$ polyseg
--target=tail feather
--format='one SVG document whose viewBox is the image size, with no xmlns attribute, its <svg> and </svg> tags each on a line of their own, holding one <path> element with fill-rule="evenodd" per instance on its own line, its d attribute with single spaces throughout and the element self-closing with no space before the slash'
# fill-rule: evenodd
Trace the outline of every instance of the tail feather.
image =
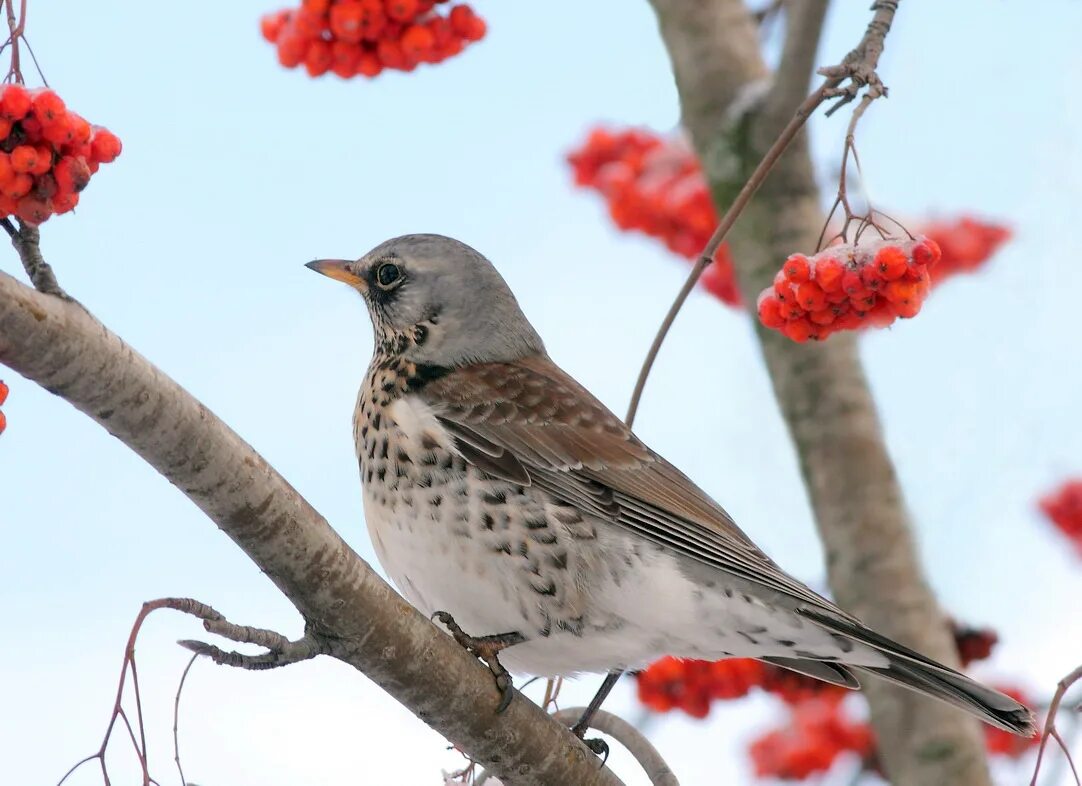
<svg viewBox="0 0 1082 786">
<path fill-rule="evenodd" d="M 889 663 L 885 667 L 856 666 L 848 667 L 860 672 L 877 676 L 916 691 L 942 700 L 977 717 L 990 725 L 1023 736 L 1033 736 L 1037 730 L 1035 717 L 1031 710 L 1009 696 L 980 684 L 968 677 L 849 620 L 834 617 L 815 610 L 801 610 L 800 613 L 826 628 L 853 640 L 877 649 L 887 657 Z"/>
</svg>

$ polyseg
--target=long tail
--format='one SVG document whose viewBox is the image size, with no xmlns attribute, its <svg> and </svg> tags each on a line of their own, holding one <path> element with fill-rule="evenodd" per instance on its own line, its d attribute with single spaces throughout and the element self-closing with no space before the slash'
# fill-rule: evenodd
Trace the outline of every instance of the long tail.
<svg viewBox="0 0 1082 786">
<path fill-rule="evenodd" d="M 847 668 L 877 676 L 946 702 L 973 715 L 991 725 L 1022 736 L 1033 736 L 1036 732 L 1036 720 L 1031 710 L 1009 696 L 985 686 L 963 675 L 854 622 L 809 609 L 801 609 L 799 613 L 833 632 L 876 649 L 887 657 L 889 663 L 883 667 L 847 666 Z"/>
</svg>

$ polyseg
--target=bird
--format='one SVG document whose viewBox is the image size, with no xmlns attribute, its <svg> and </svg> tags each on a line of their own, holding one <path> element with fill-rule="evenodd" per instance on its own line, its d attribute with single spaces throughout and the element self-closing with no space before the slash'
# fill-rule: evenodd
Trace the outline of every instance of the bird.
<svg viewBox="0 0 1082 786">
<path fill-rule="evenodd" d="M 506 282 L 488 258 L 459 240 L 437 234 L 408 234 L 385 241 L 357 259 L 317 259 L 306 265 L 359 291 L 372 321 L 375 351 L 358 393 L 353 422 L 366 524 L 379 562 L 406 599 L 488 664 L 501 691 L 500 710 L 512 699 L 510 672 L 546 677 L 605 673 L 612 677 L 667 655 L 696 659 L 752 658 L 854 690 L 865 677 L 878 677 L 942 700 L 998 728 L 1021 735 L 1035 734 L 1035 716 L 1023 704 L 872 630 L 783 570 L 751 540 L 716 501 L 635 435 L 631 429 L 552 359 Z M 574 728 L 581 738 L 586 717 Z"/>
</svg>

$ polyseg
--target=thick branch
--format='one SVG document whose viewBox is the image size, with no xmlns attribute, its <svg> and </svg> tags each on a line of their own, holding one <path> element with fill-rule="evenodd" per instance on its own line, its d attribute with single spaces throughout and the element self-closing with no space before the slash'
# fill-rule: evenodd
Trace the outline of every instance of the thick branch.
<svg viewBox="0 0 1082 786">
<path fill-rule="evenodd" d="M 335 657 L 359 669 L 454 744 L 510 784 L 619 784 L 619 780 L 577 739 L 533 704 L 519 696 L 501 716 L 492 712 L 500 698 L 488 671 L 403 600 L 333 531 L 324 518 L 257 453 L 203 405 L 74 302 L 41 294 L 0 272 L 0 362 L 62 397 L 106 428 L 179 488 L 249 555 L 304 616 L 310 634 L 328 642 Z"/>
<path fill-rule="evenodd" d="M 838 335 L 821 345 L 798 345 L 760 328 L 759 336 L 776 395 L 796 447 L 826 553 L 830 583 L 837 601 L 876 629 L 947 664 L 956 658 L 947 628 L 920 567 L 897 477 L 883 441 L 876 410 L 851 335 Z M 724 130 L 726 106 L 744 86 L 762 78 L 764 67 L 751 35 L 742 24 L 722 24 L 744 10 L 741 0 L 652 0 L 674 68 L 685 122 L 721 210 L 726 207 L 730 176 L 710 169 L 735 142 Z M 885 768 L 893 784 L 988 784 L 989 780 L 976 724 L 949 707 L 870 679 L 867 690 Z M 801 134 L 779 161 L 729 237 L 740 288 L 751 305 L 789 253 L 814 250 L 822 216 L 805 136 Z M 739 141 L 748 169 L 762 158 L 792 116 L 809 76 L 790 66 L 815 48 L 820 26 L 814 18 L 803 32 L 795 27 L 800 15 L 793 15 L 786 45 L 789 57 L 763 106 Z M 876 62 L 897 1 L 879 0 L 870 29 L 846 61 Z M 717 85 L 709 77 L 721 63 L 730 71 Z"/>
</svg>

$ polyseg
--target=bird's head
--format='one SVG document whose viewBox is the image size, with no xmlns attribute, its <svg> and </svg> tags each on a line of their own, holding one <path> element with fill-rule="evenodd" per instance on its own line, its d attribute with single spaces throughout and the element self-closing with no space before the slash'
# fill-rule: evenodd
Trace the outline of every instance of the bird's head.
<svg viewBox="0 0 1082 786">
<path fill-rule="evenodd" d="M 541 340 L 520 309 L 518 302 L 495 267 L 478 251 L 452 238 L 431 234 L 413 234 L 387 240 L 356 260 L 326 259 L 309 262 L 307 267 L 352 286 L 364 297 L 373 325 L 377 349 L 387 354 L 400 355 L 413 362 L 450 367 L 482 362 L 509 361 L 545 351 Z"/>
</svg>

